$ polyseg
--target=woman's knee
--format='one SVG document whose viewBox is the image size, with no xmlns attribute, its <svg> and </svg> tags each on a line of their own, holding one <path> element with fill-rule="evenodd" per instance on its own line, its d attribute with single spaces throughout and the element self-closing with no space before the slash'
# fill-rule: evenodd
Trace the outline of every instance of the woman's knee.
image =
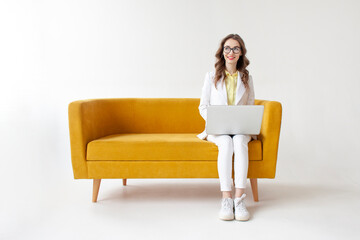
<svg viewBox="0 0 360 240">
<path fill-rule="evenodd" d="M 221 136 L 217 136 L 218 140 L 218 144 L 219 148 L 220 148 L 233 151 L 233 141 L 232 137 L 231 137 L 228 135 L 219 135 Z"/>
<path fill-rule="evenodd" d="M 236 135 L 233 137 L 233 141 L 234 145 L 246 145 L 246 147 L 251 138 L 249 135 L 244 135 L 238 134 L 240 135 Z"/>
</svg>

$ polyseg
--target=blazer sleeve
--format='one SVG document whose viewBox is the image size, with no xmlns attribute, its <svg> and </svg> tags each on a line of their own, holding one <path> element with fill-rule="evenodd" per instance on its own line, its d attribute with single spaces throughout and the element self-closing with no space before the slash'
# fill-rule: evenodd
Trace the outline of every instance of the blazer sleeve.
<svg viewBox="0 0 360 240">
<path fill-rule="evenodd" d="M 211 105 L 210 104 L 211 85 L 210 73 L 206 73 L 203 87 L 202 88 L 202 92 L 200 101 L 199 110 L 200 114 L 205 121 L 207 120 L 207 106 Z"/>
<path fill-rule="evenodd" d="M 249 92 L 250 90 L 248 98 L 247 105 L 255 105 L 255 96 L 254 89 L 253 80 L 251 75 L 249 75 Z"/>
<path fill-rule="evenodd" d="M 249 90 L 250 90 L 248 99 L 247 104 L 248 105 L 255 105 L 255 98 L 254 89 L 253 80 L 251 75 L 249 75 Z M 257 140 L 257 135 L 250 135 L 252 139 Z"/>
</svg>

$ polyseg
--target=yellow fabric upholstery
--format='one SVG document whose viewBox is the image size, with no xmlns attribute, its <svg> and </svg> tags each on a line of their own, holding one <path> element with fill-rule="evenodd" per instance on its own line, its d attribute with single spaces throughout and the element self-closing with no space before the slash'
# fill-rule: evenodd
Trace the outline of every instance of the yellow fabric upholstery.
<svg viewBox="0 0 360 240">
<path fill-rule="evenodd" d="M 217 146 L 213 143 L 199 139 L 195 136 L 203 131 L 205 123 L 198 111 L 200 98 L 110 98 L 108 99 L 92 99 L 75 101 L 69 104 L 69 126 L 72 164 L 75 179 L 95 178 L 99 179 L 106 178 L 218 178 L 217 171 Z M 264 105 L 264 116 L 258 141 L 249 142 L 249 165 L 248 178 L 275 178 L 278 145 L 280 130 L 282 109 L 280 102 L 261 100 L 255 100 L 256 105 Z"/>
<path fill-rule="evenodd" d="M 217 161 L 218 150 L 217 146 L 210 142 L 201 140 L 197 138 L 195 133 L 153 133 L 149 134 L 130 133 L 126 134 L 119 134 L 111 135 L 91 141 L 88 145 L 87 150 L 87 160 L 163 160 L 210 160 Z M 261 160 L 262 156 L 261 141 L 258 140 L 249 142 L 249 160 Z"/>
</svg>

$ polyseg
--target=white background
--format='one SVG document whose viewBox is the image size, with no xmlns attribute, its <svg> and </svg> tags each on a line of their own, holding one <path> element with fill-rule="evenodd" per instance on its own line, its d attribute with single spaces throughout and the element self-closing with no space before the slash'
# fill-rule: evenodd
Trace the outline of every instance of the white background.
<svg viewBox="0 0 360 240">
<path fill-rule="evenodd" d="M 282 103 L 283 111 L 277 170 L 277 178 L 292 179 L 300 182 L 309 177 L 316 180 L 328 179 L 330 183 L 340 181 L 359 189 L 360 183 L 358 147 L 360 132 L 360 93 L 360 2 L 354 0 L 336 1 L 315 0 L 241 1 L 224 0 L 220 1 L 191 0 L 173 1 L 144 0 L 120 1 L 9 1 L 0 2 L 0 115 L 0 134 L 1 158 L 0 177 L 3 195 L 0 201 L 1 222 L 14 230 L 23 221 L 29 221 L 43 205 L 46 198 L 73 181 L 70 153 L 67 107 L 70 102 L 81 99 L 96 98 L 151 97 L 200 98 L 205 73 L 214 69 L 215 54 L 221 39 L 230 33 L 238 33 L 245 41 L 250 62 L 249 69 L 254 81 L 256 99 L 276 100 Z M 332 175 L 327 177 L 322 174 L 325 170 Z"/>
</svg>

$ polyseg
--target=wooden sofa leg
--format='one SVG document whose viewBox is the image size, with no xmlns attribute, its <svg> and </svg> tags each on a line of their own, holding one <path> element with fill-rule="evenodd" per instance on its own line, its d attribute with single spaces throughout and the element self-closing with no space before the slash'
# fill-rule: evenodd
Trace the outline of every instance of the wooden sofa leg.
<svg viewBox="0 0 360 240">
<path fill-rule="evenodd" d="M 250 179 L 251 185 L 253 196 L 254 201 L 256 202 L 260 201 L 258 199 L 258 189 L 257 178 L 252 178 Z"/>
<path fill-rule="evenodd" d="M 101 179 L 93 179 L 93 195 L 92 202 L 97 202 L 97 199 L 100 185 L 101 181 Z"/>
<path fill-rule="evenodd" d="M 123 179 L 123 186 L 126 186 L 126 183 L 127 179 Z"/>
</svg>

